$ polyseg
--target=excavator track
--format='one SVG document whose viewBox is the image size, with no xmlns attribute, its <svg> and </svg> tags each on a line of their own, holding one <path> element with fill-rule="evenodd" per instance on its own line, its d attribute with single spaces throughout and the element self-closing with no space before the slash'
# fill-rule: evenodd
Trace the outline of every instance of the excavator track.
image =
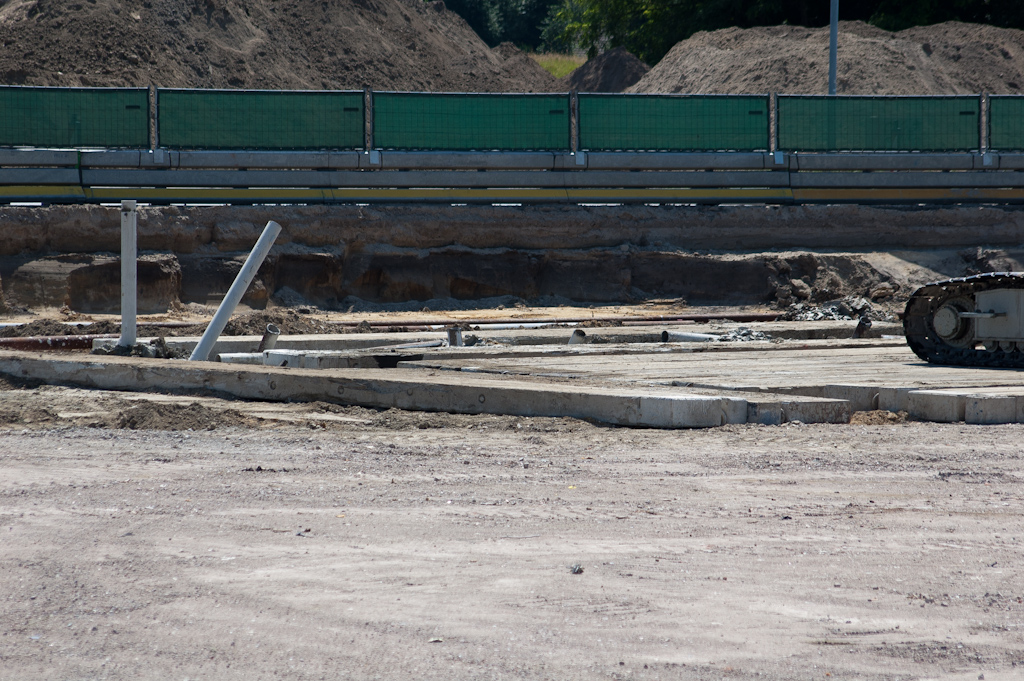
<svg viewBox="0 0 1024 681">
<path fill-rule="evenodd" d="M 909 346 L 917 356 L 931 363 L 958 366 L 1012 368 L 1024 368 L 1024 353 L 1016 349 L 1009 351 L 1001 349 L 993 351 L 971 347 L 956 347 L 946 342 L 936 333 L 932 321 L 936 311 L 947 301 L 960 298 L 973 298 L 977 292 L 995 289 L 1024 289 L 1024 272 L 999 272 L 945 280 L 927 284 L 916 291 L 907 302 L 903 322 L 905 336 Z"/>
</svg>

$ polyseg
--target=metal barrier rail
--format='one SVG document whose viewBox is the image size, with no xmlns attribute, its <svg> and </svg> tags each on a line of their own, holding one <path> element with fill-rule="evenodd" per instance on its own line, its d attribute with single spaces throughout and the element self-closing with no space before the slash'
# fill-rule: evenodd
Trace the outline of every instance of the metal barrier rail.
<svg viewBox="0 0 1024 681">
<path fill-rule="evenodd" d="M 1011 203 L 1024 202 L 1024 154 L 969 153 L 925 154 L 722 153 L 624 152 L 406 152 L 402 151 L 338 152 L 272 152 L 116 151 L 0 150 L 0 202 L 82 203 L 119 201 L 126 198 L 149 203 L 364 203 L 385 202 L 491 203 Z"/>
<path fill-rule="evenodd" d="M 1024 203 L 1024 96 L 894 97 L 742 96 L 333 92 L 0 87 L 0 144 L 14 145 L 20 140 L 56 148 L 0 148 L 0 203 L 29 202 L 58 203 L 136 201 L 155 203 L 350 203 L 354 202 L 527 203 L 791 203 L 814 202 L 903 203 Z M 476 145 L 508 151 L 474 151 Z"/>
</svg>

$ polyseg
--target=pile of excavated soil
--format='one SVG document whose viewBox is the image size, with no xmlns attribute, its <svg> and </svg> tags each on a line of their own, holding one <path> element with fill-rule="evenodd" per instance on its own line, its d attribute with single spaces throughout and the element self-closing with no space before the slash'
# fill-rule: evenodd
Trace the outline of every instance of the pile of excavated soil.
<svg viewBox="0 0 1024 681">
<path fill-rule="evenodd" d="M 346 333 L 345 328 L 326 323 L 319 319 L 299 314 L 291 310 L 279 309 L 270 312 L 260 311 L 238 314 L 230 319 L 222 334 L 226 336 L 261 335 L 265 332 L 267 325 L 273 323 L 286 335 L 305 334 Z M 120 323 L 113 321 L 105 321 L 88 324 L 67 324 L 49 319 L 38 319 L 26 324 L 0 328 L 0 337 L 19 337 L 42 336 L 120 334 Z M 137 335 L 143 337 L 200 336 L 206 330 L 207 322 L 180 326 L 165 326 L 153 324 L 138 324 Z"/>
<path fill-rule="evenodd" d="M 837 94 L 923 95 L 979 93 L 1018 94 L 1024 86 L 1024 31 L 977 24 L 950 22 L 890 33 L 861 22 L 839 22 Z M 698 33 L 679 43 L 630 91 L 737 94 L 754 93 L 827 94 L 829 27 L 815 28 L 776 26 L 745 29 L 734 28 Z"/>
<path fill-rule="evenodd" d="M 214 411 L 198 403 L 183 404 L 164 404 L 142 403 L 119 411 L 108 419 L 107 427 L 135 430 L 210 430 L 232 426 L 254 426 L 254 420 L 233 409 Z"/>
<path fill-rule="evenodd" d="M 621 46 L 603 53 L 582 65 L 560 80 L 563 89 L 581 92 L 604 93 L 616 93 L 624 91 L 638 82 L 650 71 L 650 67 Z"/>
<path fill-rule="evenodd" d="M 490 50 L 461 17 L 445 8 L 444 3 L 415 0 L 281 0 L 246 2 L 239 0 L 165 0 L 148 4 L 121 0 L 15 0 L 0 6 L 0 84 L 80 86 L 133 86 L 290 89 L 339 89 L 362 88 L 438 91 L 540 91 L 557 89 L 557 79 L 517 58 L 509 60 Z"/>
<path fill-rule="evenodd" d="M 78 335 L 89 333 L 84 326 L 66 324 L 53 320 L 42 319 L 18 326 L 9 326 L 0 328 L 0 338 L 47 336 Z M 92 333 L 105 333 L 105 331 L 97 331 Z"/>
</svg>

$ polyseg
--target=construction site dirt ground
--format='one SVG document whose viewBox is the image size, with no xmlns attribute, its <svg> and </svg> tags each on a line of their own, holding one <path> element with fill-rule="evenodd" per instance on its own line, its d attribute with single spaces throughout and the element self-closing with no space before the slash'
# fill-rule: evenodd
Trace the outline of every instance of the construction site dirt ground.
<svg viewBox="0 0 1024 681">
<path fill-rule="evenodd" d="M 810 679 L 1018 679 L 1024 669 L 1024 583 L 1020 561 L 1024 425 L 983 426 L 918 422 L 892 412 L 858 412 L 850 425 L 730 425 L 710 429 L 666 430 L 613 427 L 575 419 L 415 412 L 320 403 L 254 402 L 206 395 L 134 393 L 37 384 L 6 376 L 0 384 L 0 679 L 67 678 Z"/>
</svg>

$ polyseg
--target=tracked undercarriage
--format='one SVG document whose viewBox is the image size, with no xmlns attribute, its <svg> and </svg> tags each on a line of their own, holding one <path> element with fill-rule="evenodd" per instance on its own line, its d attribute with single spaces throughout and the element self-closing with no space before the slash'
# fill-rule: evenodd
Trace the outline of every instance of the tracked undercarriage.
<svg viewBox="0 0 1024 681">
<path fill-rule="evenodd" d="M 1000 272 L 946 280 L 927 284 L 916 291 L 907 302 L 903 324 L 908 345 L 921 358 L 936 364 L 987 367 L 1024 367 L 1024 272 Z"/>
</svg>

